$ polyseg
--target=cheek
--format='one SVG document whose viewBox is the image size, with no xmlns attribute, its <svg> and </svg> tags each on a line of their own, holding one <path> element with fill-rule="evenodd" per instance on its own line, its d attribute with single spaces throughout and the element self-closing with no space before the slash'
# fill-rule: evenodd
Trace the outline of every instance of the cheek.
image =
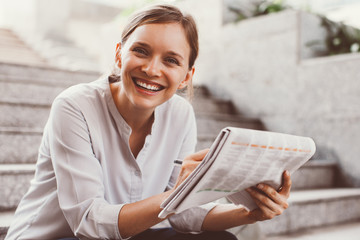
<svg viewBox="0 0 360 240">
<path fill-rule="evenodd" d="M 173 82 L 177 87 L 184 81 L 186 77 L 186 73 L 185 73 L 182 71 L 177 71 L 172 74 L 173 78 Z"/>
<path fill-rule="evenodd" d="M 136 59 L 133 58 L 133 57 L 126 55 L 122 58 L 122 67 L 124 68 L 128 68 L 135 64 L 136 64 Z"/>
</svg>

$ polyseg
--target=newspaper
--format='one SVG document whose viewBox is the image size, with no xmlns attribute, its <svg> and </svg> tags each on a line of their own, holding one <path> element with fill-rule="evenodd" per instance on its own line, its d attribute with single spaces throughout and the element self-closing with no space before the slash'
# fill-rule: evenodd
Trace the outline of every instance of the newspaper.
<svg viewBox="0 0 360 240">
<path fill-rule="evenodd" d="M 315 152 L 316 147 L 314 142 L 311 138 L 272 132 L 229 127 L 221 131 L 212 145 L 208 153 L 203 160 L 189 176 L 161 205 L 162 210 L 159 215 L 160 218 L 165 218 L 168 214 L 181 212 L 189 208 L 201 205 L 221 198 L 226 197 L 236 205 L 241 204 L 250 210 L 257 207 L 252 199 L 245 189 L 261 182 L 266 183 L 277 189 L 280 187 L 282 180 L 282 174 L 287 169 L 291 174 L 311 158 Z"/>
</svg>

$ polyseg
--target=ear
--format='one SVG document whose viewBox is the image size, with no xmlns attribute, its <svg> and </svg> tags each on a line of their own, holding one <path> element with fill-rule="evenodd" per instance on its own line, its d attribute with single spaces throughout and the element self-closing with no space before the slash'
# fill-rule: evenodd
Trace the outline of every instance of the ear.
<svg viewBox="0 0 360 240">
<path fill-rule="evenodd" d="M 120 42 L 116 44 L 116 49 L 115 58 L 115 62 L 118 67 L 121 68 L 121 44 Z"/>
<path fill-rule="evenodd" d="M 192 79 L 193 76 L 195 71 L 195 67 L 192 67 L 187 73 L 184 80 L 182 81 L 178 87 L 178 89 L 182 89 L 186 87 Z"/>
</svg>

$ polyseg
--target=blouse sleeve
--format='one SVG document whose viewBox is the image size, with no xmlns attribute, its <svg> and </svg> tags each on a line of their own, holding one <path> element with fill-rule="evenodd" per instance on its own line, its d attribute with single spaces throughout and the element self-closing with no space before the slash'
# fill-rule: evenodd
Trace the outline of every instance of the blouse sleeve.
<svg viewBox="0 0 360 240">
<path fill-rule="evenodd" d="M 57 183 L 58 197 L 60 207 L 70 227 L 76 236 L 80 238 L 103 239 L 122 239 L 118 229 L 118 214 L 123 205 L 110 205 L 104 198 L 103 172 L 99 161 L 95 156 L 92 149 L 91 139 L 85 118 L 77 105 L 68 98 L 57 98 L 53 104 L 48 123 L 49 139 L 50 150 Z"/>
</svg>

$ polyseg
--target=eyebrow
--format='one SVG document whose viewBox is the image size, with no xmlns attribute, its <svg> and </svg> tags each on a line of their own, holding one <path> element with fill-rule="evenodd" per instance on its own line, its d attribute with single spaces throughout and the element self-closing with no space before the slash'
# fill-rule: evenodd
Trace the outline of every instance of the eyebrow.
<svg viewBox="0 0 360 240">
<path fill-rule="evenodd" d="M 182 59 L 183 61 L 184 59 L 185 58 L 181 55 L 173 51 L 167 51 L 166 53 L 173 56 L 176 56 Z M 149 44 L 142 42 L 134 42 L 133 46 L 134 45 L 139 45 L 147 48 L 151 48 Z"/>
</svg>

